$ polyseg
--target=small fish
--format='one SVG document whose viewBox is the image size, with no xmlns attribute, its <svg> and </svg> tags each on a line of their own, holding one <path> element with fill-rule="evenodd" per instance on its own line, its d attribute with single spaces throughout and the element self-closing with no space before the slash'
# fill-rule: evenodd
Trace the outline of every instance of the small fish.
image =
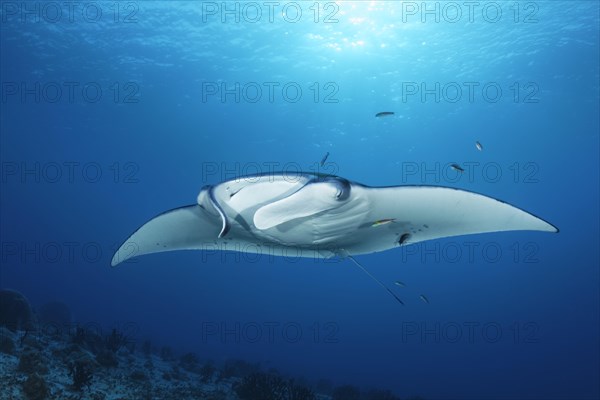
<svg viewBox="0 0 600 400">
<path fill-rule="evenodd" d="M 420 299 L 426 303 L 427 304 L 429 304 L 429 302 L 428 298 L 424 295 L 420 295 Z"/>
<path fill-rule="evenodd" d="M 392 116 L 396 113 L 392 112 L 387 111 L 383 112 L 380 112 L 375 115 L 375 117 L 385 117 Z"/>
<path fill-rule="evenodd" d="M 464 172 L 464 169 L 457 164 L 455 163 L 451 164 L 450 167 L 456 171 L 461 172 L 461 173 Z"/>
<path fill-rule="evenodd" d="M 402 234 L 398 242 L 399 245 L 403 245 L 410 237 L 411 235 L 409 233 L 406 233 Z"/>
<path fill-rule="evenodd" d="M 482 151 L 483 149 L 483 147 L 479 141 L 476 141 L 475 145 L 477 149 L 477 150 Z"/>
<path fill-rule="evenodd" d="M 404 287 L 406 286 L 403 282 L 399 281 L 396 281 L 395 284 L 396 285 L 400 287 Z"/>
<path fill-rule="evenodd" d="M 321 168 L 325 163 L 327 161 L 327 157 L 328 158 L 330 153 L 328 151 L 323 157 L 320 162 L 320 163 Z"/>
<path fill-rule="evenodd" d="M 373 227 L 387 224 L 396 220 L 392 218 L 393 219 L 384 219 L 375 221 L 372 225 Z"/>
</svg>

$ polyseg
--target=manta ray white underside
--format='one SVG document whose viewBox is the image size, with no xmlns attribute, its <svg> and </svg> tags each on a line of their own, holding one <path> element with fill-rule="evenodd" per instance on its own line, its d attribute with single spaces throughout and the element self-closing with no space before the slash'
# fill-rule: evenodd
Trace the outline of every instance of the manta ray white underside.
<svg viewBox="0 0 600 400">
<path fill-rule="evenodd" d="M 502 231 L 524 230 L 558 232 L 555 226 L 523 210 L 498 200 L 475 193 L 446 187 L 420 186 L 369 187 L 340 177 L 306 173 L 297 175 L 271 174 L 245 177 L 202 188 L 196 204 L 168 211 L 150 220 L 130 236 L 115 253 L 111 263 L 114 266 L 132 257 L 153 253 L 178 250 L 226 250 L 282 256 L 327 258 L 338 255 L 359 255 L 387 250 L 403 245 L 444 237 Z"/>
</svg>

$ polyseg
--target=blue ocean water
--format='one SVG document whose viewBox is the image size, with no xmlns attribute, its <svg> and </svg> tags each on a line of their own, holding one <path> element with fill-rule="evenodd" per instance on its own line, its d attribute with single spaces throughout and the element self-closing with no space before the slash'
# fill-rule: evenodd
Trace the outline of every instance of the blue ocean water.
<svg viewBox="0 0 600 400">
<path fill-rule="evenodd" d="M 599 380 L 599 9 L 596 1 L 454 2 L 350 1 L 326 2 L 204 2 L 182 1 L 63 2 L 4 1 L 0 2 L 1 160 L 1 253 L 0 288 L 18 289 L 35 307 L 56 299 L 70 305 L 76 323 L 108 331 L 116 327 L 135 340 L 197 353 L 202 360 L 245 359 L 313 383 L 322 378 L 341 384 L 389 389 L 402 398 L 417 395 L 430 399 L 591 399 L 600 397 Z M 165 210 L 195 202 L 200 187 L 244 174 L 298 169 L 332 173 L 369 185 L 427 184 L 449 186 L 479 192 L 526 209 L 560 227 L 560 233 L 510 232 L 449 238 L 358 257 L 358 261 L 406 301 L 403 308 L 348 260 L 301 260 L 227 252 L 175 252 L 140 257 L 111 269 L 112 252 L 140 225 Z M 457 162 L 466 169 L 461 175 L 448 166 Z M 394 111 L 393 117 L 375 118 L 381 111 Z M 328 151 L 327 163 L 318 164 Z"/>
</svg>

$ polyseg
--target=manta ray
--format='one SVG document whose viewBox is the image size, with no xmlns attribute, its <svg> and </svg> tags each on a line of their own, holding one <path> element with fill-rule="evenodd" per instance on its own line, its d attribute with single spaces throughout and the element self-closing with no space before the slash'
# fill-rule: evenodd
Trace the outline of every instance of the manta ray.
<svg viewBox="0 0 600 400">
<path fill-rule="evenodd" d="M 372 187 L 332 175 L 313 173 L 286 174 L 282 173 L 270 173 L 242 177 L 201 188 L 195 204 L 174 209 L 160 214 L 143 225 L 128 238 L 114 254 L 111 264 L 114 266 L 132 257 L 154 253 L 179 250 L 224 250 L 294 257 L 328 258 L 337 256 L 348 257 L 362 268 L 351 256 L 383 251 L 424 241 L 454 236 L 492 232 L 521 230 L 559 232 L 555 226 L 532 214 L 502 201 L 473 192 L 448 187 L 406 185 L 402 186 Z"/>
</svg>

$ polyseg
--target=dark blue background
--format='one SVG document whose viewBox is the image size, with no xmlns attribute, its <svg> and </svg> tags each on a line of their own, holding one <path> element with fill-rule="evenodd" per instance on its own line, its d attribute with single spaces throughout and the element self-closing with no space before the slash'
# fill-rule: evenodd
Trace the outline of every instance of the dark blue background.
<svg viewBox="0 0 600 400">
<path fill-rule="evenodd" d="M 204 359 L 243 358 L 297 376 L 392 389 L 401 396 L 418 394 L 428 398 L 595 398 L 599 397 L 598 106 L 598 2 L 537 2 L 536 23 L 515 23 L 509 3 L 499 3 L 505 12 L 499 23 L 488 23 L 477 13 L 474 22 L 422 21 L 416 16 L 402 20 L 400 2 L 341 3 L 337 24 L 315 23 L 305 2 L 305 19 L 293 24 L 279 16 L 253 24 L 205 15 L 199 2 L 136 2 L 135 22 L 123 24 L 124 10 L 115 24 L 109 4 L 98 3 L 104 17 L 94 24 L 75 14 L 74 22 L 22 19 L 3 3 L 1 39 L 2 116 L 0 120 L 2 171 L 1 210 L 2 253 L 0 287 L 21 290 L 37 307 L 50 299 L 69 303 L 77 322 L 124 329 L 140 340 L 151 339 L 156 346 L 169 345 L 180 351 L 195 351 Z M 407 303 L 402 308 L 348 261 L 291 260 L 235 254 L 169 253 L 143 257 L 113 269 L 108 266 L 114 250 L 136 227 L 164 210 L 194 202 L 201 187 L 246 172 L 270 162 L 312 170 L 327 151 L 332 172 L 368 185 L 437 184 L 474 190 L 515 204 L 557 225 L 561 233 L 514 232 L 452 238 L 358 258 L 375 276 L 390 285 L 401 279 L 408 287 L 394 289 Z M 402 82 L 434 83 L 494 82 L 504 90 L 498 102 L 486 101 L 478 90 L 473 103 L 464 95 L 456 102 L 404 95 Z M 257 103 L 214 96 L 203 99 L 203 84 L 296 83 L 304 90 L 301 100 L 292 104 L 278 90 L 272 102 L 264 95 Z M 13 86 L 33 88 L 37 84 L 77 82 L 73 103 L 64 91 L 56 102 L 10 91 Z M 471 180 L 465 175 L 455 182 L 447 163 L 480 163 Z M 91 81 L 100 86 L 103 98 L 92 104 L 79 90 Z M 407 167 L 439 168 L 439 174 L 407 175 Z M 502 175 L 498 181 L 481 170 L 484 165 L 499 166 Z M 326 83 L 337 89 L 336 103 L 325 103 Z M 241 337 L 225 332 L 224 340 L 206 329 L 237 329 Z M 538 88 L 534 102 L 523 101 L 529 83 Z M 481 249 L 502 249 L 496 263 Z M 375 112 L 396 111 L 394 118 L 375 119 Z M 310 88 L 316 81 L 321 91 L 316 101 Z M 511 88 L 516 83 L 522 92 L 515 102 Z M 64 163 L 76 163 L 72 180 Z M 482 153 L 474 149 L 476 139 L 484 145 Z M 114 97 L 115 82 L 121 90 L 116 102 Z M 263 329 L 254 344 L 255 326 Z M 56 164 L 62 176 L 53 181 Z M 472 260 L 468 246 L 477 246 Z M 272 341 L 266 326 L 274 326 Z M 431 304 L 418 300 L 425 293 Z M 125 99 L 132 87 L 137 94 Z"/>
</svg>

